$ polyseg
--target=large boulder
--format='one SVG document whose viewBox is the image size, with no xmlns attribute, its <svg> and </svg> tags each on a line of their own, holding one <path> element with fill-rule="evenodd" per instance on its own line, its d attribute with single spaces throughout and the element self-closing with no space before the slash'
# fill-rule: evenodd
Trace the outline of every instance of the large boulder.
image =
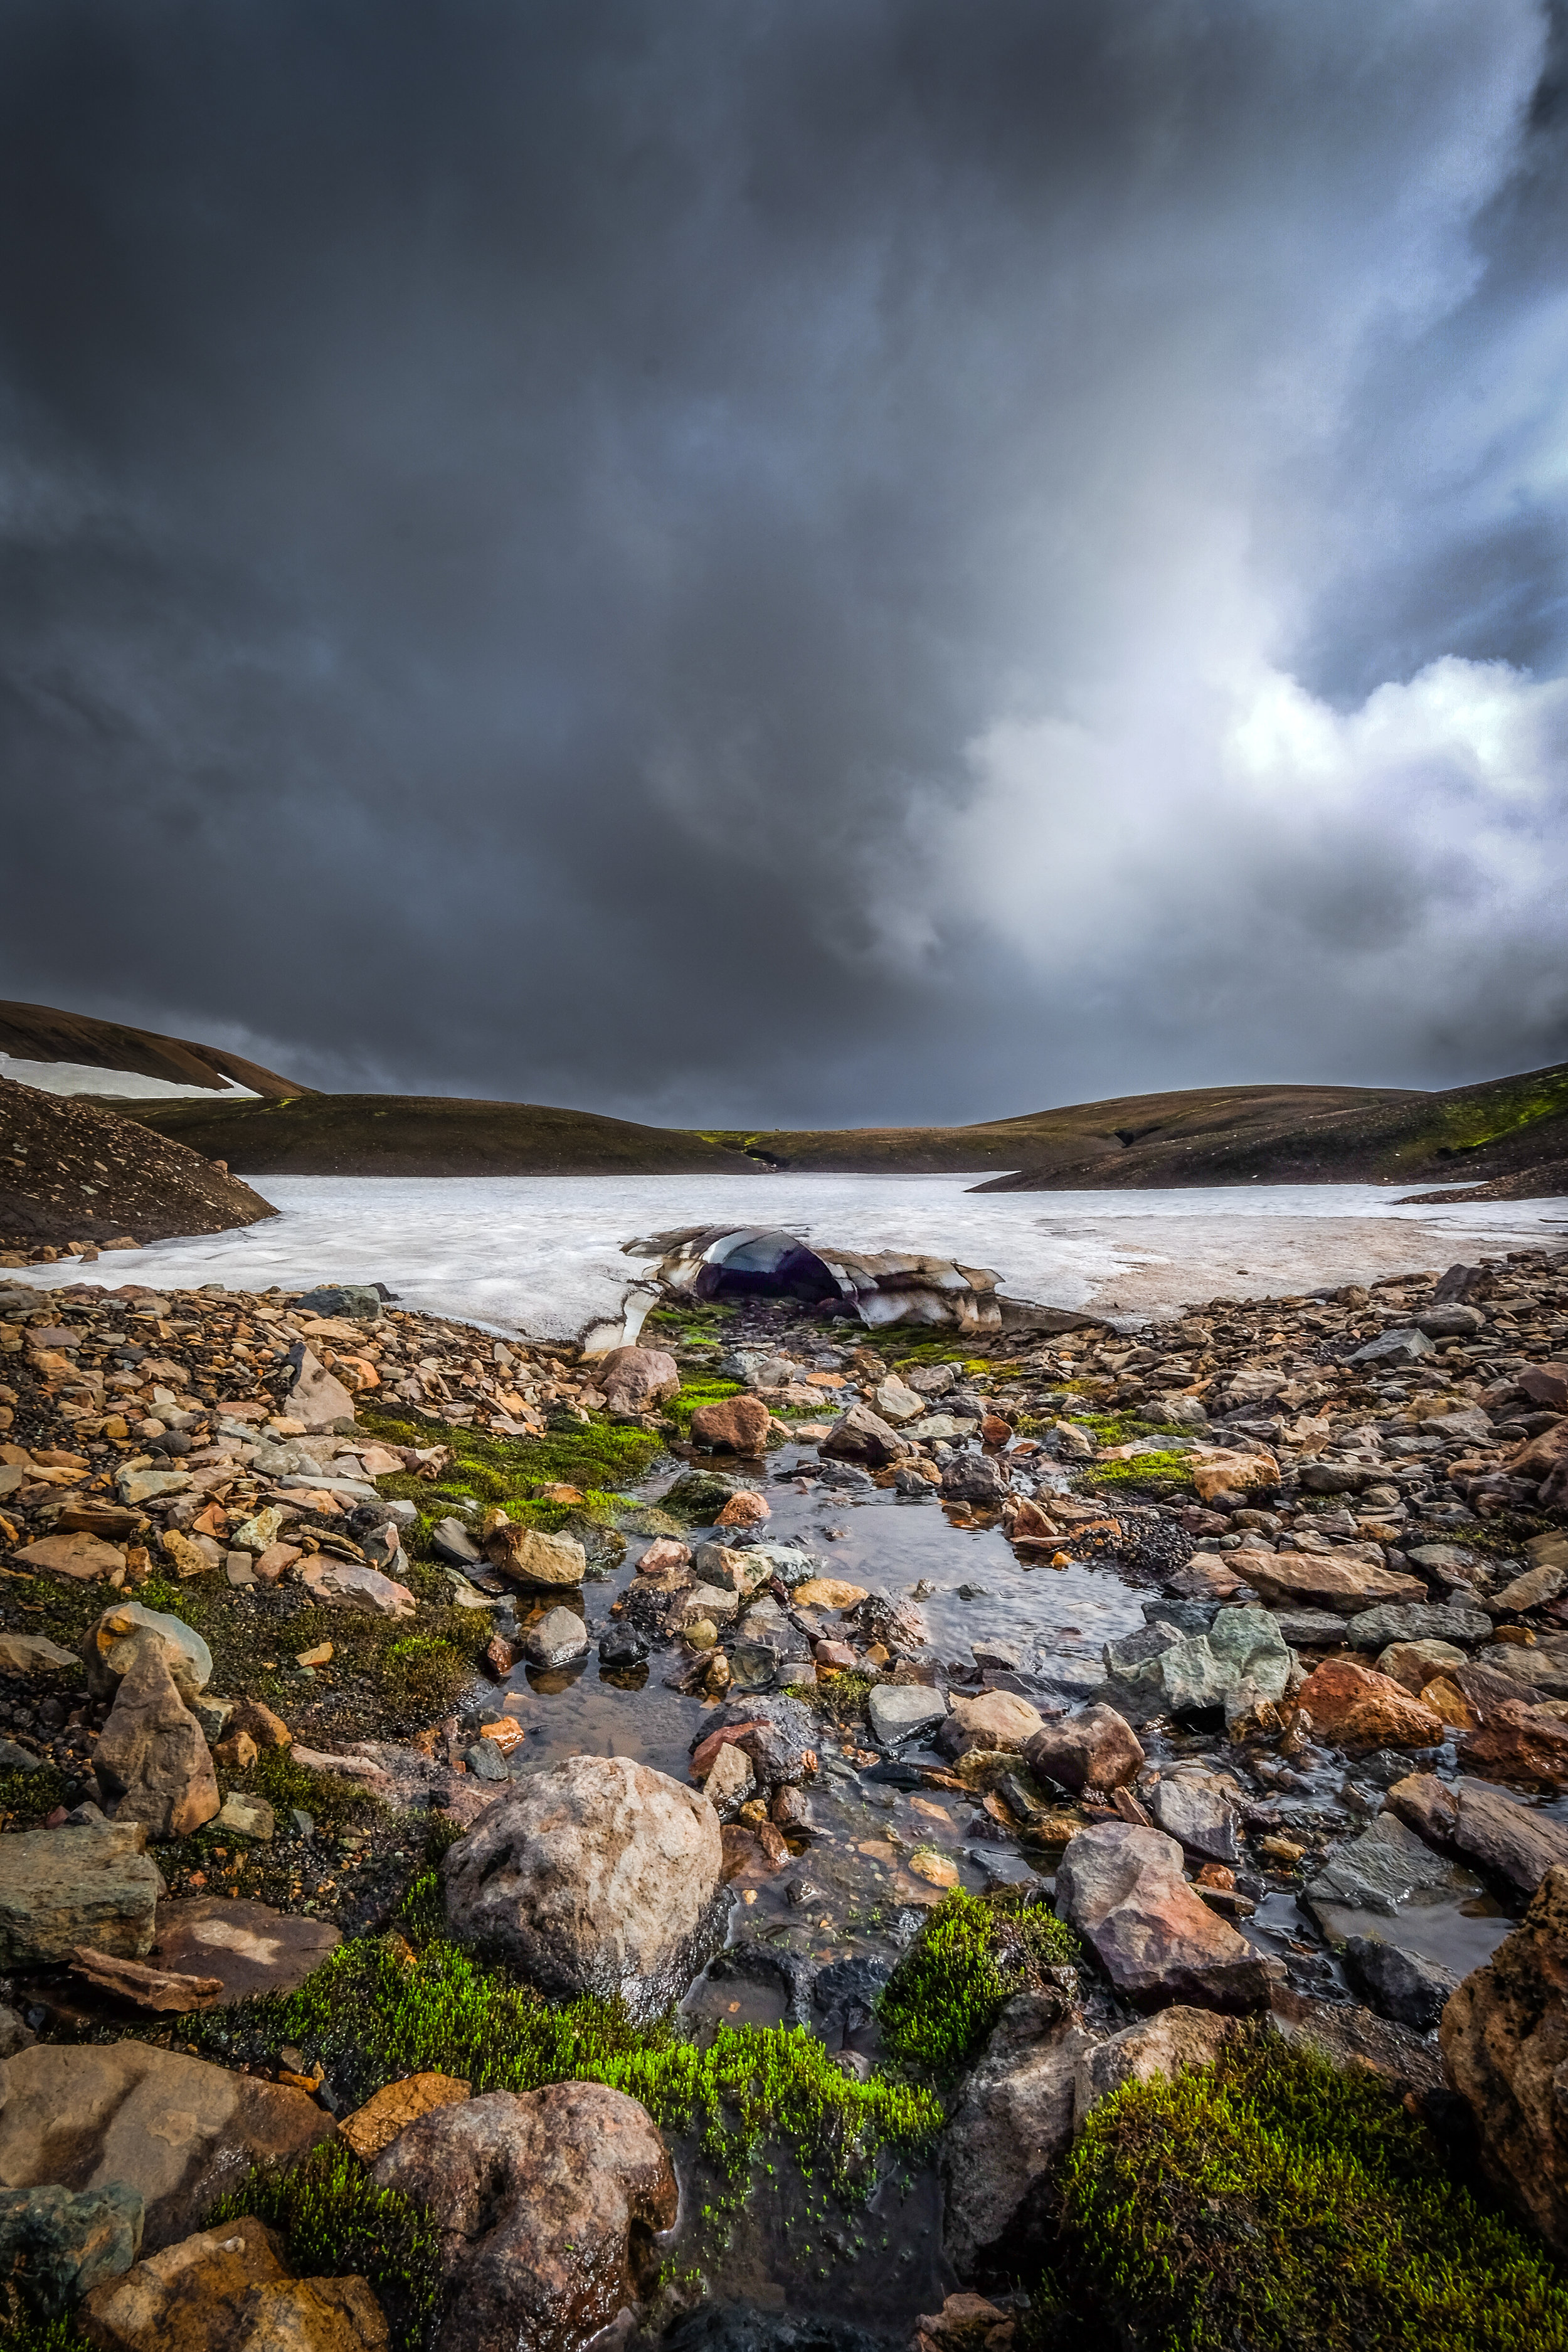
<svg viewBox="0 0 1568 2352">
<path fill-rule="evenodd" d="M 1149 1702 L 1162 1712 L 1181 1716 L 1220 1710 L 1237 1726 L 1252 1722 L 1262 1706 L 1274 1705 L 1286 1695 L 1293 1661 L 1275 1615 L 1257 1606 L 1219 1609 L 1205 1633 L 1184 1634 L 1166 1623 L 1152 1623 L 1128 1643 L 1106 1645 L 1107 1669 L 1119 1680 L 1148 1694 Z"/>
<path fill-rule="evenodd" d="M 121 2181 L 142 2195 L 145 2210 L 143 2245 L 149 2252 L 174 2243 L 201 2224 L 210 2204 L 258 2164 L 297 2162 L 310 2147 L 337 2134 L 332 2119 L 304 2093 L 137 2042 L 111 2044 L 37 2044 L 0 2063 L 0 2186 L 22 2189 L 56 2182 L 75 2190 L 96 2190 L 111 2181 Z"/>
<path fill-rule="evenodd" d="M 1489 1963 L 1463 1980 L 1442 2011 L 1440 2043 L 1446 2076 L 1471 2109 L 1483 2166 L 1498 2187 L 1559 2252 L 1568 2252 L 1568 1867 L 1555 1866 L 1547 1874 L 1521 1926 L 1503 1942 Z"/>
<path fill-rule="evenodd" d="M 1492 1620 L 1479 1610 L 1449 1604 L 1380 1604 L 1351 1617 L 1345 1628 L 1345 1638 L 1353 1649 L 1380 1652 L 1391 1644 L 1428 1642 L 1471 1645 L 1490 1640 Z"/>
<path fill-rule="evenodd" d="M 854 1403 L 839 1415 L 821 1444 L 820 1452 L 826 1456 L 868 1463 L 877 1467 L 900 1460 L 908 1449 L 906 1441 L 882 1418 L 863 1403 Z"/>
<path fill-rule="evenodd" d="M 633 2302 L 646 2281 L 649 2236 L 674 2224 L 679 2199 L 674 2170 L 658 2133 L 642 2105 L 596 2083 L 562 2082 L 521 2096 L 497 2092 L 433 2111 L 408 2126 L 376 2161 L 371 2176 L 379 2188 L 401 2191 L 425 2208 L 438 2234 L 448 2294 L 439 2335 L 443 2352 L 498 2352 L 498 2347 L 526 2346 L 529 2352 L 573 2352 Z"/>
<path fill-rule="evenodd" d="M 763 1452 L 772 1425 L 772 1412 L 760 1397 L 742 1393 L 698 1409 L 691 1417 L 690 1434 L 693 1444 L 710 1450 L 749 1455 Z"/>
<path fill-rule="evenodd" d="M 946 1499 L 994 1507 L 1011 1492 L 1008 1475 L 1000 1460 L 989 1454 L 964 1452 L 954 1455 L 943 1467 L 942 1475 L 942 1493 Z"/>
<path fill-rule="evenodd" d="M 1024 1757 L 1032 1771 L 1077 1794 L 1088 1788 L 1109 1790 L 1131 1781 L 1144 1762 L 1144 1752 L 1127 1720 L 1111 1707 L 1094 1704 L 1046 1727 L 1025 1744 Z"/>
<path fill-rule="evenodd" d="M 1283 1976 L 1282 1962 L 1266 1958 L 1207 1906 L 1184 1876 L 1182 1849 L 1174 1839 L 1118 1820 L 1081 1831 L 1068 1843 L 1056 1877 L 1056 1911 L 1089 1942 L 1117 1990 L 1135 2000 L 1151 2002 L 1182 2000 L 1202 2007 L 1234 2011 L 1257 2008 L 1268 2000 L 1271 1983 Z"/>
<path fill-rule="evenodd" d="M 938 2163 L 943 2191 L 943 2250 L 961 2281 L 1015 2277 L 1026 2257 L 1031 2221 L 1043 2217 L 1044 2192 L 1072 2140 L 1076 2071 L 1094 2039 L 1052 1996 L 1024 1993 L 1008 2002 L 942 2136 Z"/>
<path fill-rule="evenodd" d="M 1442 1740 L 1445 1729 L 1438 1716 L 1388 1677 L 1342 1656 L 1327 1660 L 1309 1676 L 1298 1694 L 1300 1707 L 1310 1717 L 1313 1731 L 1324 1739 L 1348 1748 L 1431 1748 Z"/>
<path fill-rule="evenodd" d="M 0 1836 L 0 1968 L 33 1969 L 68 1961 L 74 1950 L 84 1947 L 133 1959 L 144 1958 L 153 1942 L 155 1905 L 165 1891 L 163 1877 L 145 1852 L 148 1830 L 140 1820 L 100 1826 L 69 1826 Z"/>
<path fill-rule="evenodd" d="M 627 1345 L 612 1350 L 592 1368 L 593 1376 L 612 1412 L 640 1415 L 678 1394 L 680 1385 L 680 1372 L 674 1358 L 664 1350 Z"/>
<path fill-rule="evenodd" d="M 102 2352 L 384 2352 L 390 2339 L 387 2325 L 374 2294 L 362 2277 L 294 2279 L 285 2263 L 279 2238 L 251 2216 L 216 2230 L 199 2232 L 148 2256 L 126 2275 L 94 2290 L 82 2313 L 83 2331 Z"/>
<path fill-rule="evenodd" d="M 142 1643 L 137 1660 L 123 1676 L 107 1723 L 94 1751 L 94 1770 L 106 1811 L 113 1821 L 142 1822 L 153 1840 L 182 1839 L 217 1813 L 222 1801 L 210 1751 L 198 1721 L 182 1699 L 161 1640 Z"/>
<path fill-rule="evenodd" d="M 509 1960 L 539 1987 L 553 1994 L 620 1996 L 637 2020 L 655 2017 L 682 1993 L 721 1941 L 729 1901 L 720 1893 L 722 1850 L 718 1814 L 702 1795 L 630 1759 L 578 1755 L 532 1777 L 486 1810 L 469 1833 L 448 1850 L 442 1864 L 447 1920 L 457 1941 Z"/>
</svg>

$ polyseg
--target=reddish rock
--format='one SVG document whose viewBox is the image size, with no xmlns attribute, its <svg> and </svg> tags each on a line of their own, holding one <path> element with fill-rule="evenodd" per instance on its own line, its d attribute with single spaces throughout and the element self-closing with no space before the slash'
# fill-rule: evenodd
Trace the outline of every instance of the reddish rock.
<svg viewBox="0 0 1568 2352">
<path fill-rule="evenodd" d="M 693 1444 L 710 1450 L 753 1455 L 763 1450 L 773 1418 L 765 1402 L 752 1394 L 740 1394 L 714 1404 L 699 1408 L 692 1416 L 691 1435 Z"/>
<path fill-rule="evenodd" d="M 521 2096 L 499 2092 L 437 2108 L 411 2124 L 379 2158 L 371 2175 L 378 2187 L 401 2191 L 426 2210 L 438 2234 L 447 2298 L 438 2336 L 444 2352 L 497 2352 L 497 2347 L 526 2345 L 531 2352 L 572 2352 L 638 2297 L 646 2283 L 638 2269 L 651 2269 L 649 2236 L 674 2224 L 679 2203 L 675 2173 L 659 2135 L 641 2105 L 604 2084 L 563 2081 Z"/>
<path fill-rule="evenodd" d="M 1568 2251 L 1568 2163 L 1565 2159 L 1562 2084 L 1568 2062 L 1568 1866 L 1548 1872 L 1522 1923 L 1499 1948 L 1489 1963 L 1466 1979 L 1446 2004 L 1439 2029 L 1445 2074 L 1472 2111 L 1482 2163 L 1497 2187 L 1560 2253 Z"/>
<path fill-rule="evenodd" d="M 684 1569 L 689 1564 L 691 1554 L 689 1546 L 672 1538 L 659 1537 L 651 1542 L 637 1561 L 637 1573 L 652 1576 L 668 1575 Z"/>
<path fill-rule="evenodd" d="M 1515 1385 L 1539 1406 L 1568 1415 L 1568 1364 L 1559 1361 L 1539 1365 L 1529 1365 L 1519 1375 Z"/>
<path fill-rule="evenodd" d="M 148 1641 L 122 1678 L 107 1724 L 94 1751 L 94 1770 L 107 1811 L 113 1820 L 143 1822 L 153 1839 L 177 1839 L 186 1836 L 219 1812 L 221 1800 L 212 1759 L 199 1724 L 180 1696 L 163 1644 Z"/>
<path fill-rule="evenodd" d="M 230 1717 L 227 1727 L 231 1733 L 246 1732 L 259 1748 L 280 1748 L 289 1747 L 293 1736 L 280 1718 L 262 1703 L 247 1699 L 240 1704 Z"/>
<path fill-rule="evenodd" d="M 763 1496 L 752 1490 L 742 1490 L 731 1496 L 719 1514 L 715 1524 L 720 1527 L 730 1528 L 761 1525 L 771 1517 L 771 1508 Z"/>
<path fill-rule="evenodd" d="M 482 1654 L 481 1662 L 487 1672 L 498 1682 L 507 1679 L 515 1665 L 516 1658 L 512 1644 L 505 1636 L 498 1633 L 488 1643 Z"/>
<path fill-rule="evenodd" d="M 1300 1707 L 1310 1717 L 1314 1733 L 1331 1742 L 1349 1748 L 1429 1748 L 1440 1742 L 1444 1733 L 1441 1719 L 1389 1677 L 1344 1658 L 1331 1658 L 1316 1668 L 1299 1692 Z"/>
<path fill-rule="evenodd" d="M 759 1718 L 727 1727 L 713 1732 L 701 1740 L 692 1754 L 690 1768 L 694 1778 L 700 1781 L 705 1780 L 721 1747 L 727 1744 L 739 1744 L 751 1733 L 763 1727 Z"/>
<path fill-rule="evenodd" d="M 1030 1769 L 1077 1793 L 1088 1788 L 1107 1790 L 1131 1780 L 1144 1761 L 1144 1753 L 1130 1725 L 1116 1710 L 1105 1706 L 1091 1706 L 1045 1727 L 1029 1738 L 1022 1753 Z"/>
<path fill-rule="evenodd" d="M 1545 1812 L 1478 1780 L 1447 1783 L 1431 1773 L 1411 1774 L 1390 1788 L 1387 1800 L 1390 1811 L 1439 1850 L 1453 1853 L 1532 1896 L 1551 1869 L 1568 1863 L 1568 1828 Z"/>
<path fill-rule="evenodd" d="M 681 1378 L 674 1358 L 664 1350 L 631 1346 L 614 1349 L 591 1370 L 610 1411 L 641 1414 L 651 1411 L 656 1405 L 678 1395 Z"/>
<path fill-rule="evenodd" d="M 1467 1731 L 1459 1742 L 1459 1759 L 1465 1770 L 1483 1780 L 1501 1781 L 1542 1791 L 1554 1791 L 1568 1783 L 1568 1724 L 1518 1699 L 1491 1708 L 1478 1727 Z"/>
<path fill-rule="evenodd" d="M 1210 2010 L 1242 2011 L 1260 2006 L 1268 1997 L 1271 1982 L 1284 1979 L 1283 1963 L 1265 1958 L 1210 1908 L 1184 1878 L 1181 1845 L 1161 1832 L 1116 1821 L 1081 1831 L 1068 1843 L 1056 1874 L 1056 1910 L 1090 1943 L 1117 1989 L 1136 2000 L 1186 2001 Z"/>
<path fill-rule="evenodd" d="M 833 1424 L 820 1449 L 824 1455 L 866 1462 L 877 1467 L 900 1459 L 909 1450 L 907 1443 L 890 1425 L 868 1407 L 858 1403 L 850 1406 Z"/>
</svg>

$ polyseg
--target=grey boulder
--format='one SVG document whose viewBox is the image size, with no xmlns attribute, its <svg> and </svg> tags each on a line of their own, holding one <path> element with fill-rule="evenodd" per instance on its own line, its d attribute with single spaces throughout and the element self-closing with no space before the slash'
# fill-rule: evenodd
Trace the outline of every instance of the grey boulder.
<svg viewBox="0 0 1568 2352">
<path fill-rule="evenodd" d="M 79 1946 L 130 1958 L 143 1958 L 153 1943 L 155 1905 L 165 1891 L 162 1876 L 145 1852 L 148 1830 L 141 1821 L 12 1833 L 0 1839 L 0 1967 L 31 1969 L 66 1961 Z"/>
<path fill-rule="evenodd" d="M 1374 1607 L 1352 1617 L 1344 1628 L 1345 1639 L 1357 1650 L 1380 1651 L 1394 1643 L 1410 1643 L 1429 1640 L 1470 1646 L 1491 1640 L 1491 1618 L 1479 1610 L 1448 1604 L 1390 1604 Z"/>
<path fill-rule="evenodd" d="M 527 1629 L 524 1638 L 524 1654 L 530 1663 L 545 1669 L 562 1666 L 586 1655 L 589 1645 L 587 1630 L 583 1619 L 568 1608 L 555 1607 Z"/>
<path fill-rule="evenodd" d="M 1459 1978 L 1439 1963 L 1379 1938 L 1357 1936 L 1347 1940 L 1342 1956 L 1348 1980 L 1375 2011 L 1394 2021 L 1425 2034 L 1437 2026 L 1447 2000 L 1459 1985 Z"/>
<path fill-rule="evenodd" d="M 532 1777 L 485 1810 L 470 1832 L 448 1850 L 441 1864 L 447 1920 L 458 1943 L 505 1959 L 548 1994 L 621 1997 L 638 2021 L 656 2016 L 682 1993 L 721 1941 L 729 1903 L 721 1895 L 721 1838 L 715 1809 L 699 1793 L 630 1759 L 578 1755 Z"/>
<path fill-rule="evenodd" d="M 100 2284 L 129 2271 L 141 2248 L 144 2203 L 139 2191 L 122 2181 L 110 2180 L 98 2189 L 75 2193 L 58 2184 L 0 2189 L 0 2273 L 16 2289 L 32 2315 L 47 2322 L 58 2318 Z"/>
<path fill-rule="evenodd" d="M 1073 2127 L 1076 2069 L 1094 2040 L 1053 1996 L 1025 1993 L 1009 2000 L 942 2137 L 938 2165 L 943 2191 L 943 2252 L 964 2284 L 1016 2273 L 1029 2249 L 1031 2221 L 1044 2222 L 1045 2192 L 1070 2143 Z"/>
</svg>

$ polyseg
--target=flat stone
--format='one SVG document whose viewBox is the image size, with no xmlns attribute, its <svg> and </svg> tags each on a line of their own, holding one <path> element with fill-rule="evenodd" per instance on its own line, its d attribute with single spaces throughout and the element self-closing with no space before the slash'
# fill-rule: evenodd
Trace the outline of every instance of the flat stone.
<svg viewBox="0 0 1568 2352">
<path fill-rule="evenodd" d="M 1179 1842 L 1184 1850 L 1228 1865 L 1239 1860 L 1239 1818 L 1234 1800 L 1236 1784 L 1218 1775 L 1205 1771 L 1166 1769 L 1146 1802 L 1156 1827 Z"/>
<path fill-rule="evenodd" d="M 1542 1565 L 1532 1569 L 1512 1580 L 1495 1595 L 1499 1607 L 1510 1613 L 1521 1613 L 1543 1605 L 1558 1598 L 1568 1585 L 1568 1566 Z"/>
<path fill-rule="evenodd" d="M 163 1968 L 216 1977 L 223 1988 L 218 2006 L 228 2005 L 258 1995 L 293 1991 L 317 1969 L 342 1940 L 340 1930 L 327 1922 L 302 1915 L 280 1913 L 264 1904 L 234 1898 L 200 1896 L 161 1901 L 157 1908 L 152 1949 Z"/>
<path fill-rule="evenodd" d="M 148 1962 L 137 1961 L 79 1948 L 71 1961 L 71 1975 L 98 1990 L 153 2014 L 183 2014 L 212 2005 L 223 1990 L 220 1979 L 160 1969 Z"/>
<path fill-rule="evenodd" d="M 1338 1648 L 1345 1643 L 1347 1620 L 1332 1612 L 1307 1610 L 1285 1610 L 1275 1612 L 1281 1638 L 1291 1648 Z"/>
<path fill-rule="evenodd" d="M 54 1673 L 67 1669 L 79 1671 L 82 1662 L 79 1655 L 64 1649 L 45 1636 L 5 1633 L 0 1634 L 0 1673 L 22 1675 Z"/>
<path fill-rule="evenodd" d="M 1417 2032 L 1427 2033 L 1437 2026 L 1449 1997 L 1458 1990 L 1461 1979 L 1442 1964 L 1373 1936 L 1361 1935 L 1347 1938 L 1342 1955 L 1347 1979 L 1378 2013 Z"/>
<path fill-rule="evenodd" d="M 129 1507 L 139 1507 L 150 1502 L 189 1492 L 194 1484 L 191 1473 L 181 1471 L 155 1471 L 150 1469 L 132 1472 L 121 1471 L 116 1483 L 121 1503 Z"/>
<path fill-rule="evenodd" d="M 948 1715 L 947 1702 L 941 1693 L 921 1685 L 874 1685 L 867 1704 L 873 1735 L 883 1747 L 893 1747 L 915 1736 L 931 1731 Z"/>
<path fill-rule="evenodd" d="M 264 1798 L 232 1790 L 226 1798 L 216 1817 L 216 1827 L 236 1835 L 262 1842 L 269 1842 L 275 1834 L 276 1822 L 273 1808 Z"/>
<path fill-rule="evenodd" d="M 137 2042 L 110 2044 L 37 2044 L 0 2064 L 5 2103 L 0 2110 L 0 2184 L 16 2189 L 55 2183 L 81 2191 L 121 2180 L 141 2193 L 145 2206 L 144 2245 L 153 2252 L 187 2236 L 215 2199 L 258 2162 L 295 2162 L 310 2147 L 335 2136 L 336 2126 L 320 2106 L 300 2092 Z"/>
<path fill-rule="evenodd" d="M 125 1566 L 125 1550 L 89 1533 L 77 1533 L 51 1535 L 29 1543 L 16 1557 L 29 1572 L 55 1574 L 78 1582 L 98 1581 Z"/>
<path fill-rule="evenodd" d="M 286 1416 L 300 1423 L 307 1433 L 330 1432 L 341 1420 L 353 1421 L 354 1396 L 325 1368 L 303 1340 L 290 1348 L 287 1360 L 294 1377 L 283 1408 Z"/>
<path fill-rule="evenodd" d="M 465 2102 L 470 2095 L 469 2082 L 437 2072 L 423 2072 L 388 2084 L 341 2123 L 341 2134 L 363 2163 L 370 2165 L 413 2123 L 439 2107 Z"/>
<path fill-rule="evenodd" d="M 139 1822 L 11 1833 L 0 1838 L 0 1967 L 32 1969 L 67 1961 L 79 1945 L 135 1958 L 144 1958 L 153 1945 L 154 1907 L 164 1890 L 163 1879 L 146 1853 L 147 1829 Z"/>
<path fill-rule="evenodd" d="M 416 1613 L 418 1603 L 413 1592 L 375 1568 L 317 1554 L 299 1570 L 300 1581 L 320 1605 L 387 1618 L 405 1619 Z"/>
<path fill-rule="evenodd" d="M 1425 1602 L 1426 1589 L 1421 1579 L 1381 1568 L 1345 1550 L 1328 1553 L 1304 1552 L 1247 1553 L 1245 1564 L 1247 1580 L 1270 1608 L 1316 1607 L 1351 1618 L 1382 1603 Z"/>
<path fill-rule="evenodd" d="M 1417 1361 L 1435 1353 L 1434 1343 L 1418 1328 L 1412 1327 L 1385 1331 L 1353 1351 L 1346 1360 L 1352 1365 L 1376 1364 L 1395 1364 Z"/>
<path fill-rule="evenodd" d="M 1478 1868 L 1532 1896 L 1551 1869 L 1568 1863 L 1568 1825 L 1488 1783 L 1465 1780 L 1453 1784 L 1428 1774 L 1413 1774 L 1392 1785 L 1387 1793 L 1388 1806 L 1427 1842 L 1475 1864 Z"/>
<path fill-rule="evenodd" d="M 435 1524 L 431 1533 L 432 1546 L 441 1558 L 458 1566 L 467 1568 L 479 1564 L 485 1557 L 461 1522 L 449 1514 Z"/>
<path fill-rule="evenodd" d="M 1437 1853 L 1395 1813 L 1385 1811 L 1363 1832 L 1338 1847 L 1305 1890 L 1303 1899 L 1331 1933 L 1321 1915 L 1325 1911 L 1351 1909 L 1371 1912 L 1393 1920 L 1401 1906 L 1416 1897 L 1446 1897 L 1456 1903 L 1475 1899 L 1485 1890 L 1471 1873 Z M 1344 1933 L 1342 1925 L 1331 1932 Z"/>
<path fill-rule="evenodd" d="M 1364 1651 L 1381 1650 L 1392 1643 L 1430 1641 L 1472 1646 L 1490 1640 L 1493 1626 L 1490 1618 L 1482 1612 L 1451 1604 L 1382 1604 L 1351 1617 L 1346 1626 L 1346 1638 L 1352 1648 Z"/>
</svg>

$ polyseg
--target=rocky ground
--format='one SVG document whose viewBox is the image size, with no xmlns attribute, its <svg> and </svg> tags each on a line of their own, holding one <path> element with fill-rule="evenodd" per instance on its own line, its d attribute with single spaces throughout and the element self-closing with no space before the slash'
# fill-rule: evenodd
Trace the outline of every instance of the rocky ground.
<svg viewBox="0 0 1568 2352">
<path fill-rule="evenodd" d="M 1568 2032 L 1568 1266 L 1541 1253 L 1319 1297 L 1213 1302 L 1136 1339 L 1066 1332 L 1018 1356 L 810 1320 L 782 1305 L 659 1312 L 640 1347 L 595 1362 L 405 1313 L 376 1292 L 154 1295 L 137 1286 L 0 1291 L 0 2222 L 16 2341 L 121 2345 L 579 2347 L 600 2327 L 693 2351 L 1060 2344 L 1568 2345 L 1568 2167 L 1555 2082 Z M 1014 1617 L 933 1640 L 919 1585 L 872 1591 L 776 1529 L 801 1496 L 890 1507 L 889 1527 L 998 1530 L 1019 1562 L 1103 1578 L 1143 1620 L 1089 1656 Z M 576 1755 L 541 1748 L 521 1673 L 593 1727 Z M 593 1689 L 626 1709 L 604 1737 Z M 849 1907 L 855 1872 L 886 1896 Z"/>
<path fill-rule="evenodd" d="M 0 1267 L 55 1260 L 60 1254 L 127 1248 L 172 1235 L 227 1231 L 277 1213 L 268 1202 L 208 1160 L 133 1121 L 79 1099 L 51 1095 L 0 1076 Z"/>
</svg>

